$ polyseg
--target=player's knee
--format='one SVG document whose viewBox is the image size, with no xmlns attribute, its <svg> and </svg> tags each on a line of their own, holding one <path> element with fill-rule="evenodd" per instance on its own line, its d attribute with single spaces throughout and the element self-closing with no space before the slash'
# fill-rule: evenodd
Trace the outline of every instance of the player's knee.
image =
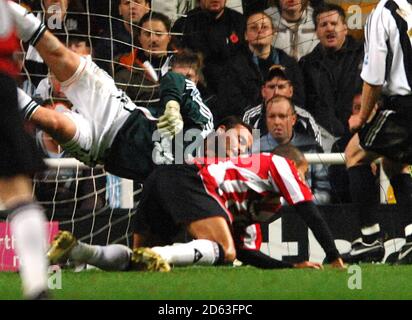
<svg viewBox="0 0 412 320">
<path fill-rule="evenodd" d="M 345 160 L 347 168 L 349 168 L 357 164 L 358 160 L 358 156 L 359 152 L 358 148 L 355 147 L 354 144 L 349 143 L 346 148 L 344 154 L 345 152 Z"/>
<path fill-rule="evenodd" d="M 369 161 L 366 159 L 366 155 L 365 150 L 361 149 L 359 145 L 353 143 L 349 143 L 346 148 L 345 151 L 345 159 L 346 167 L 349 168 L 353 167 L 358 165 L 365 164 Z"/>
</svg>

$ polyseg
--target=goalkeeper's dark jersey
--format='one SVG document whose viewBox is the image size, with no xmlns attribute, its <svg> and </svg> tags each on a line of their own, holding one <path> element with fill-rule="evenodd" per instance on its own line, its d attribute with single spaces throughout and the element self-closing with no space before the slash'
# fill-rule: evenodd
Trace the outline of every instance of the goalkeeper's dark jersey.
<svg viewBox="0 0 412 320">
<path fill-rule="evenodd" d="M 180 109 L 184 122 L 184 130 L 195 128 L 199 129 L 198 134 L 203 140 L 213 129 L 213 118 L 209 109 L 203 102 L 199 92 L 193 82 L 187 79 L 183 75 L 173 72 L 169 72 L 161 79 L 160 88 L 161 99 L 159 103 L 154 103 L 146 108 L 140 107 L 133 111 L 117 134 L 115 139 L 105 159 L 105 167 L 107 171 L 119 176 L 142 182 L 154 168 L 156 165 L 153 161 L 155 145 L 159 140 L 159 136 L 153 135 L 156 130 L 157 118 L 164 113 L 165 106 L 168 101 L 174 100 L 180 103 Z"/>
</svg>

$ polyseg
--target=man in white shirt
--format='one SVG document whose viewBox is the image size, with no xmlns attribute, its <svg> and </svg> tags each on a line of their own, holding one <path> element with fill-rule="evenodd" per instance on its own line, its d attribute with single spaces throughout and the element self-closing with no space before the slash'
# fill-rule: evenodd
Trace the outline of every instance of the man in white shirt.
<svg viewBox="0 0 412 320">
<path fill-rule="evenodd" d="M 412 49 L 409 31 L 412 26 L 412 11 L 409 1 L 403 0 L 382 0 L 369 17 L 365 29 L 365 56 L 361 76 L 364 81 L 362 96 L 361 110 L 359 114 L 352 116 L 349 120 L 350 129 L 354 132 L 358 131 L 348 145 L 346 152 L 349 173 L 358 170 L 358 175 L 349 174 L 351 185 L 358 196 L 357 202 L 369 213 L 363 220 L 362 230 L 362 242 L 355 248 L 351 252 L 352 257 L 360 257 L 375 252 L 383 253 L 383 247 L 379 222 L 370 209 L 368 190 L 364 185 L 362 179 L 362 168 L 366 169 L 370 162 L 380 156 L 384 156 L 383 167 L 394 189 L 395 196 L 400 209 L 400 218 L 405 231 L 406 242 L 398 253 L 387 259 L 402 264 L 412 264 L 412 179 L 409 172 L 409 166 L 412 162 L 412 147 L 411 132 L 412 113 L 410 109 L 412 105 L 412 64 L 411 55 Z M 381 96 L 383 104 L 374 115 L 373 111 L 374 106 Z"/>
</svg>

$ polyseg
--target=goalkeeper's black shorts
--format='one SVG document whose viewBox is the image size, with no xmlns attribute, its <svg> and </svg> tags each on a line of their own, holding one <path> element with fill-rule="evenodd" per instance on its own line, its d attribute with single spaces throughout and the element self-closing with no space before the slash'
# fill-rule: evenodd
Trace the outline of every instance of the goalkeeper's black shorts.
<svg viewBox="0 0 412 320">
<path fill-rule="evenodd" d="M 366 150 L 375 152 L 397 162 L 412 164 L 412 96 L 395 96 L 384 98 L 384 107 L 378 111 L 370 123 L 368 123 L 359 131 L 360 145 Z"/>
<path fill-rule="evenodd" d="M 24 131 L 22 118 L 18 111 L 17 100 L 17 90 L 15 81 L 7 75 L 0 73 L 0 137 L 0 177 L 10 177 L 21 174 L 26 175 L 31 175 L 46 168 L 35 143 L 33 138 Z"/>
<path fill-rule="evenodd" d="M 229 222 L 227 214 L 220 204 L 213 198 L 206 191 L 201 178 L 198 173 L 198 168 L 194 165 L 165 165 L 155 170 L 144 183 L 142 197 L 135 216 L 134 231 L 140 234 L 146 234 L 155 235 L 157 240 L 165 244 L 170 243 L 175 236 L 189 223 L 214 216 L 221 216 Z"/>
</svg>

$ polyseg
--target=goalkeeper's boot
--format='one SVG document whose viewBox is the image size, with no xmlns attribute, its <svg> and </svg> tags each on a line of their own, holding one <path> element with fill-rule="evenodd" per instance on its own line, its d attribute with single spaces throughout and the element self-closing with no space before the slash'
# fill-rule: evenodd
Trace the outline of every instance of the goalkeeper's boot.
<svg viewBox="0 0 412 320">
<path fill-rule="evenodd" d="M 410 242 L 406 242 L 402 247 L 399 253 L 397 261 L 394 263 L 397 264 L 403 265 L 408 264 L 412 264 L 412 243 Z"/>
<path fill-rule="evenodd" d="M 169 272 L 171 269 L 169 263 L 164 260 L 160 255 L 149 248 L 138 248 L 133 250 L 131 257 L 131 269 L 139 271 L 148 271 Z"/>
<path fill-rule="evenodd" d="M 71 232 L 67 231 L 60 231 L 53 241 L 47 253 L 47 257 L 49 260 L 50 264 L 56 264 L 65 263 L 69 257 L 70 251 L 77 245 L 77 240 Z"/>
<path fill-rule="evenodd" d="M 350 252 L 342 256 L 344 262 L 349 263 L 364 263 L 381 262 L 384 257 L 385 253 L 385 249 L 382 240 L 378 239 L 373 242 L 374 243 L 369 244 L 362 241 L 356 241 L 352 244 L 352 248 Z"/>
</svg>

